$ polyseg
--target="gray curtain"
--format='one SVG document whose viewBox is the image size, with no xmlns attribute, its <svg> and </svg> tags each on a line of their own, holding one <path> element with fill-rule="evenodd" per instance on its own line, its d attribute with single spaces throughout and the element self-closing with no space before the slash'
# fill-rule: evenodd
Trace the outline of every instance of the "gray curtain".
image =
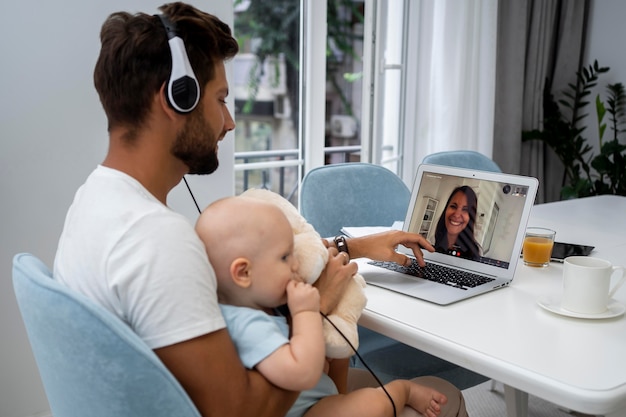
<svg viewBox="0 0 626 417">
<path fill-rule="evenodd" d="M 533 176 L 539 179 L 540 186 L 537 198 L 538 203 L 558 200 L 562 183 L 564 168 L 553 152 L 538 141 L 521 143 L 522 130 L 543 129 L 543 92 L 548 80 L 548 87 L 557 101 L 567 85 L 576 81 L 576 73 L 583 63 L 589 0 L 500 0 L 498 4 L 498 31 L 496 69 L 496 85 L 493 159 L 507 172 Z"/>
</svg>

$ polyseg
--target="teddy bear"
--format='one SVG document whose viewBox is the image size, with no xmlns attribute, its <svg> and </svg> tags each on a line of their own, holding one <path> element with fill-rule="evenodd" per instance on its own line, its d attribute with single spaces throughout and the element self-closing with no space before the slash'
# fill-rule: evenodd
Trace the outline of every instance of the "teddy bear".
<svg viewBox="0 0 626 417">
<path fill-rule="evenodd" d="M 260 200 L 274 204 L 282 210 L 290 223 L 294 234 L 294 255 L 299 264 L 298 273 L 302 279 L 309 283 L 313 284 L 327 264 L 328 252 L 319 234 L 287 199 L 276 193 L 265 189 L 249 189 L 240 195 Z M 362 276 L 357 273 L 349 284 L 342 298 L 335 309 L 327 315 L 328 320 L 323 320 L 326 356 L 330 358 L 346 358 L 352 356 L 359 343 L 357 323 L 367 302 L 364 290 L 366 285 Z M 333 322 L 334 326 L 329 321 Z"/>
</svg>

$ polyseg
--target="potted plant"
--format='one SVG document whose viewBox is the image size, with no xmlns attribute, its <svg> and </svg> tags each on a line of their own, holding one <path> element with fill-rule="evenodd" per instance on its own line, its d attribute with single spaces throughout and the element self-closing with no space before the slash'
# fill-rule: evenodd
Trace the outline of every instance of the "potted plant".
<svg viewBox="0 0 626 417">
<path fill-rule="evenodd" d="M 588 98 L 592 90 L 597 84 L 600 75 L 609 71 L 609 67 L 600 67 L 596 60 L 594 64 L 577 72 L 575 84 L 570 83 L 563 93 L 564 98 L 556 101 L 549 91 L 549 81 L 544 91 L 544 117 L 543 130 L 522 131 L 522 141 L 535 140 L 542 141 L 553 150 L 564 166 L 564 172 L 562 180 L 561 198 L 565 199 L 592 195 L 609 194 L 626 195 L 626 145 L 622 139 L 624 134 L 626 95 L 623 84 L 619 83 L 607 85 L 608 98 L 605 105 L 598 93 L 595 100 L 595 104 L 598 126 L 599 154 L 595 155 L 593 149 L 584 135 L 587 126 L 581 124 L 587 115 L 584 111 L 589 102 Z M 608 124 L 612 131 L 611 140 L 604 140 L 607 126 L 605 119 L 608 113 Z M 568 109 L 568 116 L 564 115 L 562 108 Z"/>
</svg>

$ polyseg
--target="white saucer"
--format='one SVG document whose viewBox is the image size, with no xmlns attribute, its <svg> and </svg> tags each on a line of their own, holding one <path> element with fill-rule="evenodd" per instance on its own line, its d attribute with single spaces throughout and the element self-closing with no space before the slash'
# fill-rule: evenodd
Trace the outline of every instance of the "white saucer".
<svg viewBox="0 0 626 417">
<path fill-rule="evenodd" d="M 537 301 L 538 305 L 546 310 L 559 315 L 576 318 L 591 319 L 602 319 L 618 317 L 626 312 L 626 307 L 617 301 L 611 300 L 606 311 L 601 313 L 593 314 L 578 313 L 564 309 L 561 306 L 560 299 L 552 298 L 545 298 Z"/>
</svg>

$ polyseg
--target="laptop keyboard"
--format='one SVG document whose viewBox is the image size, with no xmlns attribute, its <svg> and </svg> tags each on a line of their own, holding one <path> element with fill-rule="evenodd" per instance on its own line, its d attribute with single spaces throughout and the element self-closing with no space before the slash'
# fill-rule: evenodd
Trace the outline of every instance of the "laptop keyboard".
<svg viewBox="0 0 626 417">
<path fill-rule="evenodd" d="M 370 261 L 369 263 L 376 266 L 413 276 L 448 285 L 459 289 L 466 290 L 495 280 L 494 279 L 480 275 L 447 267 L 432 263 L 427 263 L 426 267 L 423 268 L 419 266 L 416 260 L 412 260 L 412 264 L 406 267 L 393 262 L 375 261 Z"/>
</svg>

